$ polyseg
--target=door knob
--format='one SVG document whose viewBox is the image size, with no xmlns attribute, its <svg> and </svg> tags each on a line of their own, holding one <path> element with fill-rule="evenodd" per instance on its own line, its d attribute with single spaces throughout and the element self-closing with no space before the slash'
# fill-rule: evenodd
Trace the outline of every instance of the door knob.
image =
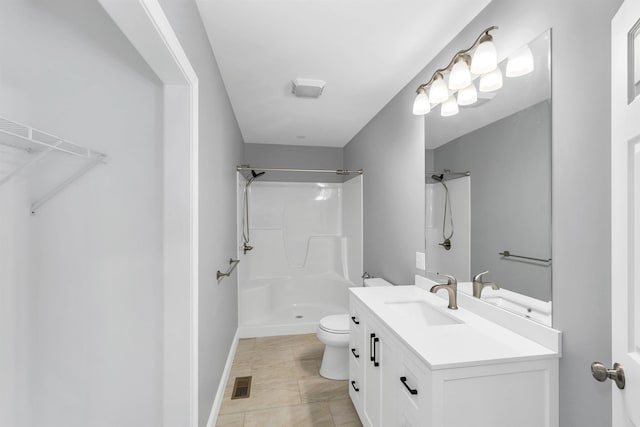
<svg viewBox="0 0 640 427">
<path fill-rule="evenodd" d="M 605 365 L 600 362 L 593 362 L 591 365 L 591 371 L 594 378 L 598 381 L 603 382 L 608 379 L 614 380 L 616 384 L 619 389 L 625 389 L 625 376 L 624 371 L 622 367 L 619 363 L 615 363 L 612 369 L 607 369 Z"/>
</svg>

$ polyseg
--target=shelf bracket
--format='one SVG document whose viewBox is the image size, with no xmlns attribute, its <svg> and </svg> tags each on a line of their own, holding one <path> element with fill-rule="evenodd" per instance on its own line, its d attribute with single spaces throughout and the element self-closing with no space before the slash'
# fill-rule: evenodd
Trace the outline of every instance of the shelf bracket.
<svg viewBox="0 0 640 427">
<path fill-rule="evenodd" d="M 48 202 L 52 198 L 61 192 L 71 184 L 86 174 L 100 163 L 105 163 L 106 155 L 102 154 L 97 154 L 97 157 L 89 161 L 80 169 L 57 186 L 51 190 L 31 205 L 31 215 L 35 215 L 38 209 Z"/>
<path fill-rule="evenodd" d="M 15 169 L 10 173 L 0 179 L 0 186 L 9 181 L 15 176 L 30 166 L 36 163 L 43 158 L 53 151 L 54 151 L 57 146 L 63 142 L 59 141 L 49 148 L 39 153 Z"/>
</svg>

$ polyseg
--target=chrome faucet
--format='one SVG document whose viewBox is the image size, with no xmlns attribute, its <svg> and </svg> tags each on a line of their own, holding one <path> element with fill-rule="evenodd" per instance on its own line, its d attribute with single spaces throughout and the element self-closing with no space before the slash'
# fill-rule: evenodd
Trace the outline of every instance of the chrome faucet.
<svg viewBox="0 0 640 427">
<path fill-rule="evenodd" d="M 457 281 L 455 277 L 449 275 L 437 273 L 436 274 L 449 278 L 447 284 L 435 285 L 431 287 L 430 292 L 436 294 L 439 290 L 444 289 L 448 292 L 449 300 L 448 308 L 454 310 L 458 310 L 457 301 Z"/>
<path fill-rule="evenodd" d="M 472 284 L 473 292 L 473 297 L 481 298 L 482 291 L 486 287 L 490 287 L 494 290 L 498 290 L 499 286 L 493 282 L 482 282 L 482 276 L 490 272 L 485 270 L 484 272 L 477 274 L 473 277 L 473 286 Z"/>
</svg>

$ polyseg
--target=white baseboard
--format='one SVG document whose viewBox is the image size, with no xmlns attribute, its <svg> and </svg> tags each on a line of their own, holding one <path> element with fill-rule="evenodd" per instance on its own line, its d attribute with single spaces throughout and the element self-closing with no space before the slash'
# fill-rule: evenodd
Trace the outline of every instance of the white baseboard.
<svg viewBox="0 0 640 427">
<path fill-rule="evenodd" d="M 207 427 L 215 427 L 216 422 L 222 403 L 224 397 L 225 387 L 229 378 L 239 339 L 239 330 L 236 331 L 227 359 L 225 366 L 211 410 L 209 418 L 207 423 Z"/>
</svg>

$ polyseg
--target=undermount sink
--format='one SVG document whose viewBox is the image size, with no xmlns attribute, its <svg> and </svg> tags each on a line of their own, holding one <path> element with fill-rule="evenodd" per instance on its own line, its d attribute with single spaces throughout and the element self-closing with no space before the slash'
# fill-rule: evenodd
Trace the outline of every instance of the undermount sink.
<svg viewBox="0 0 640 427">
<path fill-rule="evenodd" d="M 390 309 L 396 312 L 404 318 L 417 326 L 427 327 L 458 324 L 463 322 L 455 318 L 447 315 L 428 303 L 420 300 L 413 301 L 389 301 L 385 303 Z"/>
</svg>

